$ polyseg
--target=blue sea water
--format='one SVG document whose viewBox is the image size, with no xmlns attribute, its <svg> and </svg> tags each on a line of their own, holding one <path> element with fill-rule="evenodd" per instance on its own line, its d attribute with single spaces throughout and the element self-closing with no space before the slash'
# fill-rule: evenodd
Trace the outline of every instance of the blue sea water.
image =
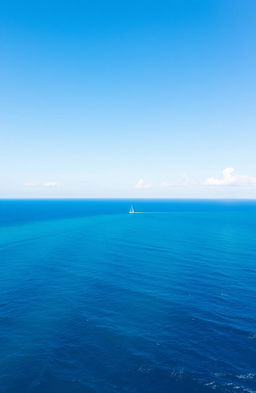
<svg viewBox="0 0 256 393">
<path fill-rule="evenodd" d="M 1 200 L 0 208 L 0 391 L 4 393 L 220 393 L 228 392 L 249 393 L 256 392 L 256 202 L 238 201 L 83 200 Z M 141 214 L 127 215 L 131 202 Z"/>
</svg>

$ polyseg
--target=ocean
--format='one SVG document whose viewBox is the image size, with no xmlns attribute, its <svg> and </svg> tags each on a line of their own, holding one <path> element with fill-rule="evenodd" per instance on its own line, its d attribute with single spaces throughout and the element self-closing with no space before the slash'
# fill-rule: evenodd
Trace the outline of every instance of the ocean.
<svg viewBox="0 0 256 393">
<path fill-rule="evenodd" d="M 0 391 L 4 393 L 231 393 L 256 393 L 256 201 L 162 200 L 0 200 Z M 128 214 L 131 203 L 140 214 Z"/>
</svg>

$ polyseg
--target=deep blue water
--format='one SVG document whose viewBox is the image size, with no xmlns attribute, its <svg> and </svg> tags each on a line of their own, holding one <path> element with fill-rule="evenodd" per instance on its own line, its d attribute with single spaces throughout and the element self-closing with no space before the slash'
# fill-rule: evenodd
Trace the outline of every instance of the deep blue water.
<svg viewBox="0 0 256 393">
<path fill-rule="evenodd" d="M 236 201 L 132 201 L 135 209 L 146 213 L 131 215 L 127 214 L 131 201 L 123 200 L 85 200 L 7 201 L 1 200 L 0 208 L 0 392 L 7 393 L 160 393 L 256 392 L 256 202 Z"/>
</svg>

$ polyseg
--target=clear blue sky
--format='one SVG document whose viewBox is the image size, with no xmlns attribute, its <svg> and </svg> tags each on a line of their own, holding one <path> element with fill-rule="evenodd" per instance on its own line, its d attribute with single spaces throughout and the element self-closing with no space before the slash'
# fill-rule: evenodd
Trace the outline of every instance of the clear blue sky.
<svg viewBox="0 0 256 393">
<path fill-rule="evenodd" d="M 111 1 L 84 0 L 62 1 L 22 1 L 2 0 L 0 6 L 0 137 L 0 197 L 199 197 L 203 198 L 228 197 L 256 198 L 256 119 L 255 115 L 256 97 L 256 23 L 256 1 L 243 0 Z"/>
</svg>

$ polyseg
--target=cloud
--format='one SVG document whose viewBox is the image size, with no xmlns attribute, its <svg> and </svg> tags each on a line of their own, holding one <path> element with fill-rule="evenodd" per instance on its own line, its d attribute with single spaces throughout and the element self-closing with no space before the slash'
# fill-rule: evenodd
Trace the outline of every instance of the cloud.
<svg viewBox="0 0 256 393">
<path fill-rule="evenodd" d="M 142 178 L 138 180 L 134 187 L 134 188 L 139 189 L 147 189 L 152 187 L 152 184 L 146 183 Z"/>
<path fill-rule="evenodd" d="M 53 181 L 49 181 L 41 184 L 43 185 L 41 186 L 48 187 L 54 187 L 58 185 L 58 183 Z"/>
<path fill-rule="evenodd" d="M 256 185 L 256 177 L 244 175 L 235 175 L 233 174 L 235 170 L 234 168 L 228 167 L 230 168 L 226 168 L 222 171 L 222 175 L 219 177 L 210 177 L 206 179 L 205 184 L 210 185 L 215 185 L 219 186 L 224 185 L 252 185 Z"/>
<path fill-rule="evenodd" d="M 40 183 L 32 182 L 28 182 L 24 183 L 25 186 L 30 187 L 54 187 L 58 186 L 58 183 L 54 181 L 48 181 L 46 182 Z"/>
</svg>

